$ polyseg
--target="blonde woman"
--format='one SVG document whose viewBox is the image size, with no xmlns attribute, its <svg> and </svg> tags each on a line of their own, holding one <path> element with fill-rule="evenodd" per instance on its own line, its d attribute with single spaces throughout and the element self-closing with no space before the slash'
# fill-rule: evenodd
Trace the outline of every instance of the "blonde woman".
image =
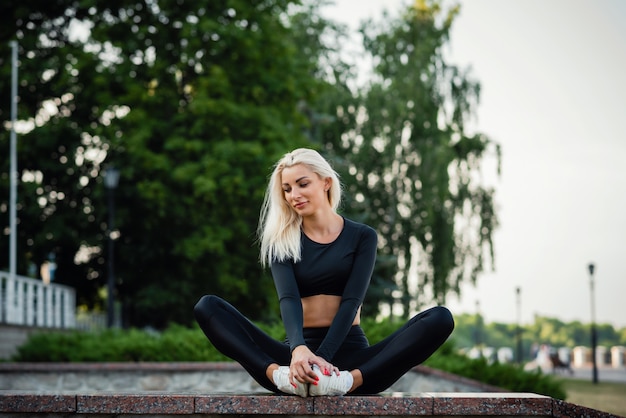
<svg viewBox="0 0 626 418">
<path fill-rule="evenodd" d="M 376 257 L 377 237 L 375 230 L 368 226 L 343 217 L 337 211 L 341 197 L 341 187 L 337 173 L 318 152 L 308 149 L 297 149 L 281 157 L 275 166 L 269 182 L 260 216 L 259 231 L 261 263 L 270 267 L 279 299 L 281 315 L 287 336 L 286 341 L 275 341 L 220 297 L 212 295 L 203 296 L 194 308 L 196 320 L 212 344 L 225 355 L 239 362 L 260 385 L 273 392 L 298 395 L 303 397 L 354 394 L 375 394 L 384 391 L 413 367 L 423 362 L 443 344 L 454 328 L 453 316 L 445 307 L 437 306 L 416 315 L 394 333 L 374 345 L 370 345 L 360 325 L 361 306 L 371 279 Z"/>
</svg>

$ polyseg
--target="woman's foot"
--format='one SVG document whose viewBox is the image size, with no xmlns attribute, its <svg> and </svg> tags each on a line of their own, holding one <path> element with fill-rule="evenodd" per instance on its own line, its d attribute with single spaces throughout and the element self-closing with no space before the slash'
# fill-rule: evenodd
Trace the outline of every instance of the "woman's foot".
<svg viewBox="0 0 626 418">
<path fill-rule="evenodd" d="M 290 394 L 297 395 L 303 397 L 307 397 L 309 391 L 308 384 L 301 383 L 296 381 L 296 386 L 292 385 L 289 379 L 289 366 L 281 366 L 273 372 L 273 381 L 279 390 L 285 393 Z"/>
<path fill-rule="evenodd" d="M 311 385 L 309 388 L 309 396 L 336 396 L 345 395 L 352 387 L 354 381 L 352 374 L 348 371 L 341 371 L 340 374 L 331 374 L 330 376 L 324 375 L 318 367 L 314 364 L 313 368 L 314 372 L 318 375 L 319 379 L 316 385 Z"/>
</svg>

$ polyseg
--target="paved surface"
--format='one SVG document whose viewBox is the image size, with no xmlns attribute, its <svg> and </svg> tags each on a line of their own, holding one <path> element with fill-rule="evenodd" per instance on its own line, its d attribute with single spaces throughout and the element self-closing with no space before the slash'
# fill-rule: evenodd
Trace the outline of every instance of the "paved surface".
<svg viewBox="0 0 626 418">
<path fill-rule="evenodd" d="M 626 367 L 618 368 L 610 368 L 598 367 L 598 382 L 613 382 L 626 383 Z M 592 381 L 592 367 L 587 367 L 585 368 L 577 368 L 573 369 L 573 375 L 570 376 L 577 379 Z M 560 375 L 568 376 L 567 372 L 559 372 L 559 376 Z"/>
</svg>

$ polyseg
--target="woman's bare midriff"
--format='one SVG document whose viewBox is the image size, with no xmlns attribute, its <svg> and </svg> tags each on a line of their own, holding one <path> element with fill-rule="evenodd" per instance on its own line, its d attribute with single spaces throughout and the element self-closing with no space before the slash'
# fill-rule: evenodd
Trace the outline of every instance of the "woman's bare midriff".
<svg viewBox="0 0 626 418">
<path fill-rule="evenodd" d="M 341 297 L 333 295 L 325 295 L 315 295 L 301 298 L 302 303 L 304 323 L 303 326 L 306 328 L 329 327 L 339 308 Z M 360 307 L 353 322 L 353 325 L 360 325 Z"/>
</svg>

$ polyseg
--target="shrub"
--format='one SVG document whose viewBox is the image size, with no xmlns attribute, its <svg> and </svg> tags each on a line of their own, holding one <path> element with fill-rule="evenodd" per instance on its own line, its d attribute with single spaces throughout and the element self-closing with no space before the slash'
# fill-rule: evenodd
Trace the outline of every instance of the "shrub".
<svg viewBox="0 0 626 418">
<path fill-rule="evenodd" d="M 162 362 L 195 361 L 231 361 L 215 349 L 198 327 L 190 328 L 177 325 L 172 325 L 161 332 L 133 329 L 126 330 L 112 329 L 99 332 L 49 332 L 33 335 L 20 347 L 12 360 L 26 362 L 104 362 L 145 361 Z M 527 372 L 517 365 L 495 363 L 490 365 L 485 359 L 470 359 L 458 353 L 452 340 L 447 342 L 432 356 L 424 363 L 428 366 L 513 391 L 520 392 L 531 392 L 565 400 L 565 392 L 560 382 L 540 372 Z M 397 319 L 380 322 L 364 319 L 362 324 L 371 344 L 376 343 L 397 329 L 403 322 Z M 281 323 L 258 325 L 277 340 L 282 340 L 286 337 Z"/>
<path fill-rule="evenodd" d="M 524 371 L 522 367 L 514 364 L 488 363 L 486 359 L 471 359 L 459 353 L 455 346 L 453 336 L 423 364 L 430 367 L 479 381 L 488 384 L 516 392 L 530 392 L 565 400 L 566 394 L 561 382 L 555 380 L 552 376 L 544 374 L 539 371 L 531 372 Z M 380 322 L 367 318 L 361 323 L 372 344 L 381 340 L 404 324 L 403 320 L 396 318 Z"/>
<path fill-rule="evenodd" d="M 484 358 L 472 359 L 458 353 L 454 346 L 454 341 L 447 341 L 443 347 L 427 360 L 424 364 L 437 369 L 442 370 L 515 392 L 530 392 L 565 400 L 566 394 L 561 382 L 556 380 L 552 376 L 544 374 L 539 371 L 528 372 L 523 370 L 523 367 L 515 364 L 489 363 Z"/>
<path fill-rule="evenodd" d="M 172 325 L 162 332 L 158 333 L 153 331 L 133 329 L 125 330 L 113 329 L 97 332 L 88 332 L 82 331 L 55 333 L 50 332 L 33 335 L 18 349 L 13 361 L 52 362 L 83 362 L 166 361 L 227 361 L 228 359 L 217 351 L 208 341 L 199 329 Z"/>
</svg>

